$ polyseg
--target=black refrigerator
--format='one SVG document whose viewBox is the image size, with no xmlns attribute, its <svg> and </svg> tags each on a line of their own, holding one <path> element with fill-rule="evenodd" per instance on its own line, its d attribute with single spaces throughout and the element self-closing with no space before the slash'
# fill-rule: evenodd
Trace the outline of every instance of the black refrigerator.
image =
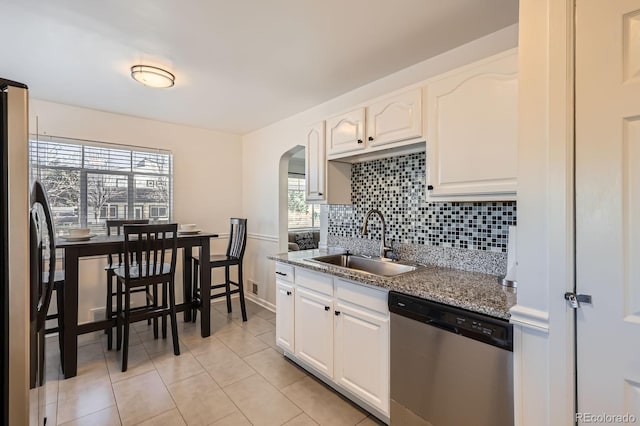
<svg viewBox="0 0 640 426">
<path fill-rule="evenodd" d="M 30 391 L 32 370 L 30 349 L 39 350 L 39 348 L 31 348 L 31 297 L 29 277 L 29 206 L 28 129 L 28 95 L 27 86 L 21 83 L 0 78 L 0 132 L 1 152 L 0 167 L 1 176 L 0 197 L 1 209 L 0 242 L 1 251 L 0 256 L 1 295 L 0 306 L 0 338 L 2 342 L 0 354 L 1 374 L 2 381 L 1 394 L 2 402 L 0 416 L 3 425 L 24 424 L 43 424 L 44 416 L 40 399 L 44 402 L 43 387 Z"/>
</svg>

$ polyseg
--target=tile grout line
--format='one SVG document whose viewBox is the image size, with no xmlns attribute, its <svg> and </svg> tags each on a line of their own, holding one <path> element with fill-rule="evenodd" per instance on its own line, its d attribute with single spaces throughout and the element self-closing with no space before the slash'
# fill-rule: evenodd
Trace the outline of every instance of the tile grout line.
<svg viewBox="0 0 640 426">
<path fill-rule="evenodd" d="M 176 381 L 173 384 L 188 380 L 200 374 L 207 374 L 211 379 L 218 387 L 222 391 L 241 414 L 246 418 L 246 415 L 242 411 L 229 396 L 224 390 L 222 386 L 214 379 L 204 365 L 200 361 L 191 351 L 186 344 L 184 347 L 187 351 L 200 366 L 203 370 L 203 373 L 199 373 Z M 171 398 L 174 403 L 175 407 L 180 415 L 183 421 L 187 424 L 187 422 L 183 415 L 177 402 L 171 393 L 168 388 L 168 384 L 164 380 L 160 374 L 158 373 L 159 376 Z M 157 367 L 154 361 L 151 359 L 151 360 L 157 373 Z M 216 422 L 232 415 L 233 413 L 226 416 L 221 419 L 216 420 Z M 228 346 L 224 342 L 220 341 L 224 346 Z M 227 349 L 231 350 L 235 355 L 235 352 L 230 348 Z M 247 419 L 249 423 L 253 424 Z M 213 334 L 210 336 L 215 337 Z M 148 353 L 146 354 L 151 358 Z M 184 353 L 181 351 L 181 355 Z"/>
<path fill-rule="evenodd" d="M 263 375 L 257 370 L 252 367 L 246 362 L 244 358 L 255 354 L 262 351 L 269 349 L 274 349 L 269 345 L 263 349 L 250 354 L 245 355 L 245 357 L 242 357 L 231 348 L 222 341 L 221 342 L 227 347 L 237 356 L 251 368 L 256 372 L 254 373 L 260 376 L 281 395 L 288 401 L 292 403 L 295 407 L 299 409 L 301 412 L 288 419 L 282 423 L 282 425 L 292 420 L 298 416 L 303 413 L 310 417 L 315 422 L 313 418 L 294 402 L 292 401 L 284 394 Z M 238 382 L 252 376 L 249 376 L 242 379 L 236 381 L 227 385 L 228 386 Z M 222 391 L 226 394 L 229 399 L 233 402 L 230 397 L 222 386 L 221 387 Z M 240 408 L 238 407 L 240 411 L 244 414 Z M 299 380 L 303 380 L 303 378 Z M 297 381 L 293 383 L 297 383 Z M 252 425 L 251 421 L 249 421 Z"/>
<path fill-rule="evenodd" d="M 219 388 L 234 406 L 236 407 L 237 411 L 243 415 L 252 426 L 254 424 L 249 420 L 245 414 L 237 404 L 230 397 L 224 389 L 215 379 L 207 369 L 205 365 L 194 355 L 192 354 L 194 358 L 203 369 L 205 374 L 207 374 L 211 379 Z M 233 413 L 226 416 L 221 419 L 215 420 L 217 422 L 227 417 L 230 417 Z M 225 347 L 227 345 L 218 339 Z M 231 350 L 235 355 L 235 352 L 230 348 L 227 349 Z M 209 337 L 215 337 L 213 334 Z M 234 382 L 235 383 L 238 381 Z"/>
<path fill-rule="evenodd" d="M 278 388 L 268 380 L 266 376 L 262 375 L 259 371 L 254 369 L 247 363 L 248 366 L 254 370 L 256 374 L 260 376 L 281 395 L 294 406 L 300 410 L 300 413 L 297 414 L 283 422 L 281 425 L 283 425 L 299 416 L 303 414 L 307 415 L 314 423 L 319 424 L 314 418 L 301 407 L 293 401 Z M 267 347 L 261 350 L 248 354 L 243 357 L 237 353 L 223 341 L 221 340 L 222 343 L 229 348 L 232 352 L 246 363 L 245 358 L 265 350 L 270 349 L 274 349 L 271 345 L 267 345 Z M 298 380 L 286 386 L 290 386 L 303 380 L 309 377 L 309 373 L 303 370 L 305 376 Z M 245 377 L 227 385 L 229 386 L 242 380 L 248 378 Z M 270 332 L 271 330 L 258 334 L 260 335 L 265 334 Z M 224 387 L 221 387 L 224 393 L 228 395 L 224 389 Z M 257 335 L 251 335 L 256 338 L 257 338 Z M 269 321 L 262 319 L 265 321 Z"/>
<path fill-rule="evenodd" d="M 120 408 L 119 408 L 117 399 L 116 398 L 114 387 L 114 383 L 112 380 L 110 372 L 107 358 L 107 354 L 105 353 L 105 349 L 103 345 L 99 338 L 99 342 L 102 350 L 106 368 L 107 368 L 107 373 L 109 376 L 109 380 L 111 384 L 111 391 L 113 398 L 115 404 L 114 405 L 118 414 L 118 418 L 121 426 L 123 423 L 122 416 L 120 412 Z M 115 336 L 114 334 L 113 338 L 115 341 Z M 137 336 L 137 331 L 136 334 Z M 116 349 L 111 349 L 114 350 Z"/>
<path fill-rule="evenodd" d="M 226 386 L 230 386 L 254 375 L 255 374 L 259 375 L 286 399 L 291 402 L 291 401 L 274 386 L 262 375 L 244 360 L 244 357 L 241 356 L 222 340 L 218 338 L 219 341 L 235 355 L 251 368 L 254 372 L 254 374 L 237 380 L 226 385 Z M 194 357 L 214 382 L 218 385 L 220 389 L 252 426 L 254 424 L 230 396 L 225 389 L 225 387 L 221 386 L 211 375 L 211 373 L 207 370 L 205 365 L 195 356 Z M 267 347 L 252 353 L 244 356 L 250 356 L 263 350 L 265 350 L 272 347 L 269 344 Z M 296 408 L 300 409 L 301 413 L 306 413 L 293 402 L 292 403 Z M 298 414 L 282 423 L 283 424 L 298 416 L 299 414 Z M 232 322 L 237 322 L 237 320 L 232 320 Z M 257 337 L 252 335 L 253 338 Z M 233 331 L 228 332 L 232 333 Z"/>
<path fill-rule="evenodd" d="M 156 365 L 144 344 L 141 338 L 141 344 L 146 354 L 154 369 L 154 371 L 160 379 L 164 386 L 166 391 L 170 397 L 174 405 L 174 408 L 171 408 L 164 411 L 143 421 L 137 423 L 139 424 L 152 419 L 161 415 L 175 408 L 178 412 L 181 418 L 185 424 L 188 424 L 182 413 L 177 403 L 169 389 L 167 384 L 158 370 Z M 158 340 L 163 338 L 161 336 L 162 334 L 161 325 L 159 320 L 158 329 Z M 182 344 L 182 350 L 187 346 Z M 169 323 L 167 321 L 167 327 L 170 327 Z M 179 356 L 183 354 L 183 351 L 181 351 Z M 167 338 L 168 340 L 169 333 L 167 333 Z M 179 343 L 183 343 L 179 340 L 178 336 Z M 176 322 L 177 320 L 177 314 L 176 316 Z M 159 354 L 160 352 L 156 353 Z"/>
<path fill-rule="evenodd" d="M 109 366 L 110 353 L 103 341 L 103 336 L 99 336 L 95 341 L 89 342 L 81 346 L 97 345 L 101 353 L 102 360 L 105 364 L 114 404 L 76 418 L 68 420 L 72 422 L 93 415 L 101 411 L 114 407 L 118 414 L 118 418 L 121 424 L 123 424 L 122 414 L 117 400 L 115 396 L 114 384 L 154 371 L 160 378 L 174 405 L 184 422 L 186 421 L 176 401 L 171 393 L 168 389 L 168 385 L 160 374 L 153 356 L 161 356 L 166 349 L 150 353 L 154 346 L 147 347 L 139 331 L 132 327 L 131 332 L 132 337 L 135 335 L 140 342 L 141 347 L 140 350 L 148 357 L 147 362 L 151 362 L 152 370 L 142 372 L 126 377 L 120 379 L 114 382 Z M 285 421 L 285 423 L 304 413 L 308 415 L 307 413 L 287 397 L 273 384 L 264 376 L 248 364 L 244 358 L 266 350 L 275 348 L 257 337 L 274 331 L 272 329 L 263 331 L 258 334 L 253 334 L 253 332 L 244 327 L 240 319 L 229 318 L 231 323 L 239 328 L 235 330 L 228 330 L 228 333 L 238 332 L 245 333 L 249 336 L 257 339 L 266 346 L 253 352 L 245 354 L 243 357 L 226 343 L 213 334 L 211 336 L 216 339 L 226 348 L 245 363 L 253 372 L 250 376 L 257 374 L 261 377 L 281 395 L 294 406 L 300 410 L 300 413 Z M 181 354 L 190 354 L 198 364 L 230 401 L 239 413 L 251 424 L 253 424 L 246 416 L 244 412 L 229 396 L 225 389 L 213 377 L 206 367 L 193 353 L 183 339 L 179 339 L 182 347 Z M 55 387 L 57 388 L 56 397 L 52 404 L 56 403 L 56 424 L 58 424 L 61 402 L 60 397 L 61 371 L 58 369 Z M 170 408 L 142 421 L 142 422 L 150 420 L 174 409 Z M 175 383 L 192 378 L 198 374 L 195 374 L 177 381 Z M 269 322 L 269 321 L 255 314 L 256 318 Z M 240 379 L 226 385 L 230 386 L 243 379 Z M 233 413 L 220 419 L 216 420 L 216 422 L 233 415 Z M 116 361 L 121 358 L 121 356 L 115 356 Z M 229 315 L 218 311 L 222 316 Z M 114 353 L 118 352 L 113 348 Z M 146 329 L 143 333 L 147 333 Z"/>
</svg>

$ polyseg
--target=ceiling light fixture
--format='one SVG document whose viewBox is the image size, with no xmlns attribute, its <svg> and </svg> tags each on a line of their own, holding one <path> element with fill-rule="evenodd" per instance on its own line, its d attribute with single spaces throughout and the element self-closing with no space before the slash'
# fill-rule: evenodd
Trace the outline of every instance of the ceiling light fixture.
<svg viewBox="0 0 640 426">
<path fill-rule="evenodd" d="M 166 88 L 174 86 L 175 80 L 175 76 L 171 73 L 163 69 L 157 67 L 145 65 L 135 65 L 131 67 L 131 74 L 132 78 L 146 86 L 157 88 Z"/>
</svg>

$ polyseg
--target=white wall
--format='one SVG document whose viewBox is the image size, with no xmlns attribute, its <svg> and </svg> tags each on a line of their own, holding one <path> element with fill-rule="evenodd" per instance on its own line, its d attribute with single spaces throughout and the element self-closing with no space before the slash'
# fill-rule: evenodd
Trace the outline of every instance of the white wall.
<svg viewBox="0 0 640 426">
<path fill-rule="evenodd" d="M 240 136 L 226 133 L 93 110 L 33 99 L 30 104 L 30 132 L 46 135 L 165 149 L 172 151 L 174 158 L 174 195 L 173 220 L 179 223 L 195 223 L 204 230 L 228 235 L 230 217 L 242 217 L 242 149 Z M 79 322 L 91 320 L 90 309 L 105 307 L 105 284 L 104 259 L 90 259 L 81 261 L 80 271 Z M 222 253 L 226 247 L 226 240 L 212 241 L 212 249 Z M 182 301 L 181 268 L 177 275 L 177 300 Z"/>
<path fill-rule="evenodd" d="M 518 28 L 514 25 L 378 80 L 306 111 L 244 136 L 243 141 L 243 209 L 248 220 L 249 238 L 246 257 L 252 268 L 247 271 L 247 278 L 259 284 L 259 297 L 270 303 L 275 303 L 275 283 L 273 262 L 267 260 L 266 255 L 286 251 L 286 241 L 279 241 L 278 200 L 278 184 L 279 162 L 282 155 L 296 145 L 304 143 L 304 130 L 306 126 L 352 108 L 371 99 L 422 81 L 452 69 L 517 46 Z"/>
</svg>

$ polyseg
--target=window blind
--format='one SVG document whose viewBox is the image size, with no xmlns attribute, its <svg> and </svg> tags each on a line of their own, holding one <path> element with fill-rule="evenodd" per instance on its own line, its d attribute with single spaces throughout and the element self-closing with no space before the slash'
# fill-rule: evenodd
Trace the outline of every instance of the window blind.
<svg viewBox="0 0 640 426">
<path fill-rule="evenodd" d="M 39 137 L 32 136 L 29 143 L 30 173 L 31 178 L 40 180 L 47 191 L 57 233 L 64 234 L 69 227 L 87 227 L 97 234 L 106 233 L 106 219 L 149 219 L 151 223 L 169 222 L 172 218 L 173 158 L 171 152 L 163 150 L 152 151 L 148 149 L 96 142 L 50 138 L 43 140 Z"/>
</svg>

